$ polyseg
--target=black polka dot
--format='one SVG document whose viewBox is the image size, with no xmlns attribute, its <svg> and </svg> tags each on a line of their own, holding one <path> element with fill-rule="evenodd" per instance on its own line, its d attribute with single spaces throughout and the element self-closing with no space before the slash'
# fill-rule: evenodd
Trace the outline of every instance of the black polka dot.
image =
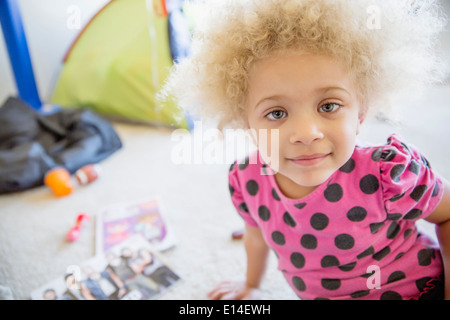
<svg viewBox="0 0 450 320">
<path fill-rule="evenodd" d="M 404 195 L 404 193 L 401 194 L 397 195 L 396 195 L 389 199 L 389 201 L 393 202 L 397 201 L 403 197 Z"/>
<path fill-rule="evenodd" d="M 264 205 L 263 205 L 258 208 L 258 214 L 261 220 L 266 221 L 268 221 L 270 219 L 271 213 L 270 215 L 270 210 Z"/>
<path fill-rule="evenodd" d="M 409 220 L 414 220 L 418 218 L 422 215 L 422 211 L 418 209 L 411 209 L 404 217 L 404 219 Z"/>
<path fill-rule="evenodd" d="M 262 164 L 264 165 L 260 168 L 262 169 L 260 170 L 262 175 L 270 175 L 268 168 L 266 164 Z"/>
<path fill-rule="evenodd" d="M 293 205 L 298 209 L 303 209 L 306 205 L 306 203 L 300 203 Z"/>
<path fill-rule="evenodd" d="M 321 284 L 324 289 L 331 290 L 335 290 L 339 289 L 341 285 L 341 281 L 338 279 L 322 279 L 321 282 Z"/>
<path fill-rule="evenodd" d="M 361 259 L 367 256 L 369 256 L 373 254 L 375 252 L 373 247 L 371 245 L 369 248 L 365 250 L 356 257 L 359 259 Z"/>
<path fill-rule="evenodd" d="M 392 161 L 395 157 L 397 153 L 398 152 L 394 149 L 391 148 L 386 150 L 381 153 L 381 159 L 384 161 Z"/>
<path fill-rule="evenodd" d="M 387 216 L 387 220 L 396 221 L 400 219 L 401 219 L 402 215 L 401 213 L 388 213 Z"/>
<path fill-rule="evenodd" d="M 326 255 L 328 256 L 324 256 L 321 260 L 321 266 L 324 268 L 330 267 L 339 266 L 339 262 L 338 258 L 332 255 Z"/>
<path fill-rule="evenodd" d="M 370 292 L 370 290 L 361 290 L 356 292 L 355 292 L 350 295 L 351 297 L 351 298 L 355 299 L 367 296 Z"/>
<path fill-rule="evenodd" d="M 417 280 L 416 281 L 416 285 L 417 289 L 421 292 L 427 287 L 427 283 L 433 278 L 429 277 L 424 277 Z"/>
<path fill-rule="evenodd" d="M 295 227 L 296 226 L 296 222 L 292 216 L 291 216 L 289 212 L 285 212 L 283 216 L 283 220 L 287 225 L 291 227 Z"/>
<path fill-rule="evenodd" d="M 409 167 L 408 165 L 408 170 L 413 173 L 417 175 L 419 175 L 421 166 L 417 161 L 413 160 L 411 160 Z"/>
<path fill-rule="evenodd" d="M 320 231 L 325 229 L 328 225 L 329 221 L 329 219 L 325 214 L 321 213 L 316 213 L 311 217 L 310 222 L 311 226 L 316 230 Z"/>
<path fill-rule="evenodd" d="M 305 260 L 304 256 L 301 253 L 295 252 L 293 254 L 292 252 L 290 259 L 293 266 L 299 269 L 303 268 L 305 264 Z"/>
<path fill-rule="evenodd" d="M 438 196 L 440 192 L 440 188 L 438 183 L 436 180 L 432 194 L 432 197 L 434 197 Z"/>
<path fill-rule="evenodd" d="M 434 259 L 434 250 L 430 249 L 423 249 L 419 251 L 417 255 L 418 260 L 418 264 L 422 266 L 427 266 L 431 264 L 432 260 L 433 257 Z"/>
<path fill-rule="evenodd" d="M 284 245 L 285 243 L 285 238 L 284 234 L 279 231 L 274 231 L 272 234 L 272 239 L 276 244 L 280 245 Z"/>
<path fill-rule="evenodd" d="M 371 232 L 371 234 L 375 234 L 384 226 L 384 222 L 381 222 L 377 223 L 373 223 L 369 225 Z"/>
<path fill-rule="evenodd" d="M 302 246 L 306 249 L 308 249 L 312 250 L 317 248 L 317 243 L 318 245 L 317 239 L 314 235 L 308 234 L 304 234 L 306 235 L 303 235 L 300 242 Z"/>
<path fill-rule="evenodd" d="M 355 241 L 353 237 L 347 234 L 341 234 L 335 237 L 335 246 L 339 249 L 343 250 L 347 250 L 353 248 Z"/>
<path fill-rule="evenodd" d="M 371 156 L 372 160 L 378 162 L 381 158 L 382 150 L 381 146 L 380 148 L 376 149 L 372 154 Z"/>
<path fill-rule="evenodd" d="M 389 247 L 387 245 L 386 247 L 382 249 L 374 254 L 373 253 L 373 258 L 378 261 L 379 261 L 386 257 L 391 251 Z"/>
<path fill-rule="evenodd" d="M 368 194 L 372 194 L 376 192 L 379 188 L 379 183 L 378 178 L 371 174 L 369 174 L 365 176 L 360 180 L 360 188 L 363 193 Z"/>
<path fill-rule="evenodd" d="M 278 194 L 275 189 L 274 187 L 272 190 L 272 195 L 275 200 L 279 201 L 281 200 Z"/>
<path fill-rule="evenodd" d="M 411 191 L 410 197 L 417 202 L 422 198 L 424 194 L 427 190 L 427 186 L 425 185 L 419 185 L 417 186 L 416 186 L 412 192 Z"/>
<path fill-rule="evenodd" d="M 249 157 L 246 157 L 244 160 L 239 162 L 238 167 L 240 170 L 244 170 L 248 167 L 250 160 L 249 162 Z"/>
<path fill-rule="evenodd" d="M 428 160 L 423 156 L 421 156 L 421 159 L 423 163 L 426 167 L 430 168 L 431 166 Z"/>
<path fill-rule="evenodd" d="M 339 169 L 342 172 L 346 173 L 350 173 L 354 170 L 355 166 L 355 160 L 351 158 Z"/>
<path fill-rule="evenodd" d="M 340 200 L 343 196 L 343 191 L 342 187 L 338 184 L 335 183 L 330 185 L 325 189 L 324 194 L 325 198 L 330 202 L 336 202 Z"/>
<path fill-rule="evenodd" d="M 389 239 L 393 239 L 398 235 L 401 230 L 401 229 L 398 223 L 394 221 L 389 225 L 386 235 L 386 237 Z"/>
<path fill-rule="evenodd" d="M 389 277 L 388 278 L 387 282 L 390 283 L 398 281 L 406 278 L 406 276 L 404 272 L 400 271 L 396 271 L 392 273 L 391 273 Z"/>
<path fill-rule="evenodd" d="M 239 205 L 239 209 L 244 212 L 249 213 L 249 211 L 248 207 L 246 203 L 242 203 Z"/>
<path fill-rule="evenodd" d="M 367 272 L 361 275 L 362 278 L 369 278 L 373 275 L 375 274 L 375 270 L 373 270 L 369 273 Z"/>
<path fill-rule="evenodd" d="M 402 147 L 405 149 L 407 150 L 405 151 L 410 151 L 410 149 L 408 145 L 402 142 L 401 143 Z"/>
<path fill-rule="evenodd" d="M 351 262 L 353 263 L 350 263 L 343 265 L 338 266 L 338 268 L 342 271 L 346 272 L 351 271 L 354 269 L 357 263 L 355 262 Z"/>
<path fill-rule="evenodd" d="M 404 254 L 404 252 L 402 252 L 398 254 L 394 259 L 395 260 L 397 260 L 401 258 Z"/>
<path fill-rule="evenodd" d="M 295 276 L 292 278 L 292 282 L 294 286 L 297 290 L 302 292 L 306 290 L 306 286 L 305 282 L 299 277 Z"/>
<path fill-rule="evenodd" d="M 405 168 L 405 165 L 399 164 L 400 165 L 395 165 L 391 170 L 390 175 L 391 179 L 395 182 L 399 182 L 400 180 L 400 175 L 404 172 Z"/>
<path fill-rule="evenodd" d="M 380 296 L 380 300 L 402 300 L 402 296 L 396 292 L 392 291 L 386 291 Z"/>
<path fill-rule="evenodd" d="M 407 229 L 404 234 L 404 239 L 406 239 L 412 234 L 413 230 L 414 229 Z"/>
<path fill-rule="evenodd" d="M 354 207 L 347 212 L 347 217 L 350 221 L 355 222 L 359 222 L 363 221 L 366 217 L 367 216 L 367 212 L 364 208 L 357 206 L 355 207 Z"/>
<path fill-rule="evenodd" d="M 234 187 L 230 184 L 229 185 L 229 191 L 231 196 L 233 196 L 233 195 L 235 191 Z"/>
<path fill-rule="evenodd" d="M 258 183 L 254 180 L 249 180 L 246 185 L 247 192 L 251 195 L 253 196 L 257 194 L 259 189 L 259 187 Z"/>
</svg>

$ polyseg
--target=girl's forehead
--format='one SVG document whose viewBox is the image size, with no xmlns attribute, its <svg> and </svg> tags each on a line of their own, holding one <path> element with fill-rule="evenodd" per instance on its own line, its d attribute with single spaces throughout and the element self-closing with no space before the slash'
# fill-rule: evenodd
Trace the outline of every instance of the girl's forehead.
<svg viewBox="0 0 450 320">
<path fill-rule="evenodd" d="M 341 58 L 326 53 L 314 52 L 301 49 L 287 49 L 285 50 L 277 50 L 270 53 L 263 57 L 256 59 L 251 66 L 249 72 L 252 73 L 256 69 L 262 66 L 266 66 L 272 64 L 282 63 L 288 60 L 290 64 L 291 63 L 305 64 L 306 65 L 318 61 L 322 63 L 324 62 L 331 63 L 337 66 L 350 72 L 350 68 L 347 67 L 347 63 Z"/>
<path fill-rule="evenodd" d="M 352 81 L 352 76 L 343 63 L 332 56 L 307 53 L 289 53 L 269 56 L 266 58 L 255 61 L 249 72 L 249 85 L 250 93 L 253 89 L 267 86 L 271 87 L 275 85 L 282 87 L 290 82 L 303 83 L 309 86 L 319 85 L 322 86 L 328 83 L 343 83 L 350 88 Z"/>
</svg>

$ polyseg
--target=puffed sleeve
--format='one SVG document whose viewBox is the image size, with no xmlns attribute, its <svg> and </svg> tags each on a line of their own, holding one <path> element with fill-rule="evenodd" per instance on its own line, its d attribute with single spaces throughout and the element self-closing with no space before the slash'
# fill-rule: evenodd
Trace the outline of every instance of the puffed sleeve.
<svg viewBox="0 0 450 320">
<path fill-rule="evenodd" d="M 396 134 L 389 137 L 387 145 L 382 147 L 377 150 L 380 161 L 381 181 L 385 207 L 388 214 L 395 219 L 415 220 L 425 218 L 431 214 L 440 202 L 443 192 L 442 181 L 432 169 L 428 160 L 413 147 L 402 142 Z"/>
<path fill-rule="evenodd" d="M 231 197 L 232 202 L 240 216 L 242 217 L 246 224 L 251 225 L 249 226 L 257 227 L 257 224 L 254 219 L 250 216 L 249 210 L 242 193 L 239 174 L 239 169 L 238 171 L 239 164 L 236 162 L 231 165 L 229 172 L 229 189 Z"/>
</svg>

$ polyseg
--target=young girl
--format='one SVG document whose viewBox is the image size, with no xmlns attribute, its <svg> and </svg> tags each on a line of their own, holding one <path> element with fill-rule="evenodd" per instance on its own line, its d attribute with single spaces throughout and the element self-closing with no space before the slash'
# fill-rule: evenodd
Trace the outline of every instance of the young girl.
<svg viewBox="0 0 450 320">
<path fill-rule="evenodd" d="M 244 241 L 247 254 L 247 279 L 241 283 L 223 282 L 208 294 L 211 299 L 253 299 L 263 277 L 270 248 L 276 253 L 279 268 L 294 291 L 301 299 L 403 299 L 450 298 L 450 185 L 435 173 L 426 159 L 413 147 L 393 133 L 385 145 L 366 147 L 358 146 L 356 140 L 361 125 L 370 113 L 386 106 L 394 93 L 406 88 L 416 91 L 426 84 L 439 79 L 437 59 L 433 54 L 434 39 L 443 25 L 435 1 L 259 0 L 231 1 L 207 1 L 204 6 L 211 5 L 204 16 L 198 18 L 198 25 L 194 38 L 192 56 L 175 67 L 166 89 L 177 96 L 183 106 L 200 105 L 207 114 L 217 116 L 221 126 L 230 125 L 252 131 L 258 151 L 230 167 L 229 184 L 232 202 L 246 223 Z M 439 246 L 416 230 L 415 221 L 425 219 L 436 224 Z"/>
</svg>

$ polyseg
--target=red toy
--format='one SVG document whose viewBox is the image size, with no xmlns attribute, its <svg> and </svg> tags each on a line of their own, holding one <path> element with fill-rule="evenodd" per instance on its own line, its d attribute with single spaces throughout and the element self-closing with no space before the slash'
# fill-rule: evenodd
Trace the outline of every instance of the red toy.
<svg viewBox="0 0 450 320">
<path fill-rule="evenodd" d="M 166 1 L 164 0 L 153 0 L 153 4 L 154 10 L 157 16 L 164 18 L 166 18 L 168 15 L 168 11 L 166 5 Z"/>
<path fill-rule="evenodd" d="M 77 217 L 76 224 L 69 231 L 66 236 L 67 241 L 72 242 L 76 241 L 79 238 L 81 229 L 82 227 L 85 223 L 86 222 L 90 220 L 90 215 L 86 213 L 80 213 Z"/>
<path fill-rule="evenodd" d="M 88 184 L 96 180 L 99 176 L 101 170 L 99 165 L 97 164 L 89 164 L 82 167 L 78 170 L 76 171 L 75 176 L 79 184 L 84 185 Z"/>
</svg>

